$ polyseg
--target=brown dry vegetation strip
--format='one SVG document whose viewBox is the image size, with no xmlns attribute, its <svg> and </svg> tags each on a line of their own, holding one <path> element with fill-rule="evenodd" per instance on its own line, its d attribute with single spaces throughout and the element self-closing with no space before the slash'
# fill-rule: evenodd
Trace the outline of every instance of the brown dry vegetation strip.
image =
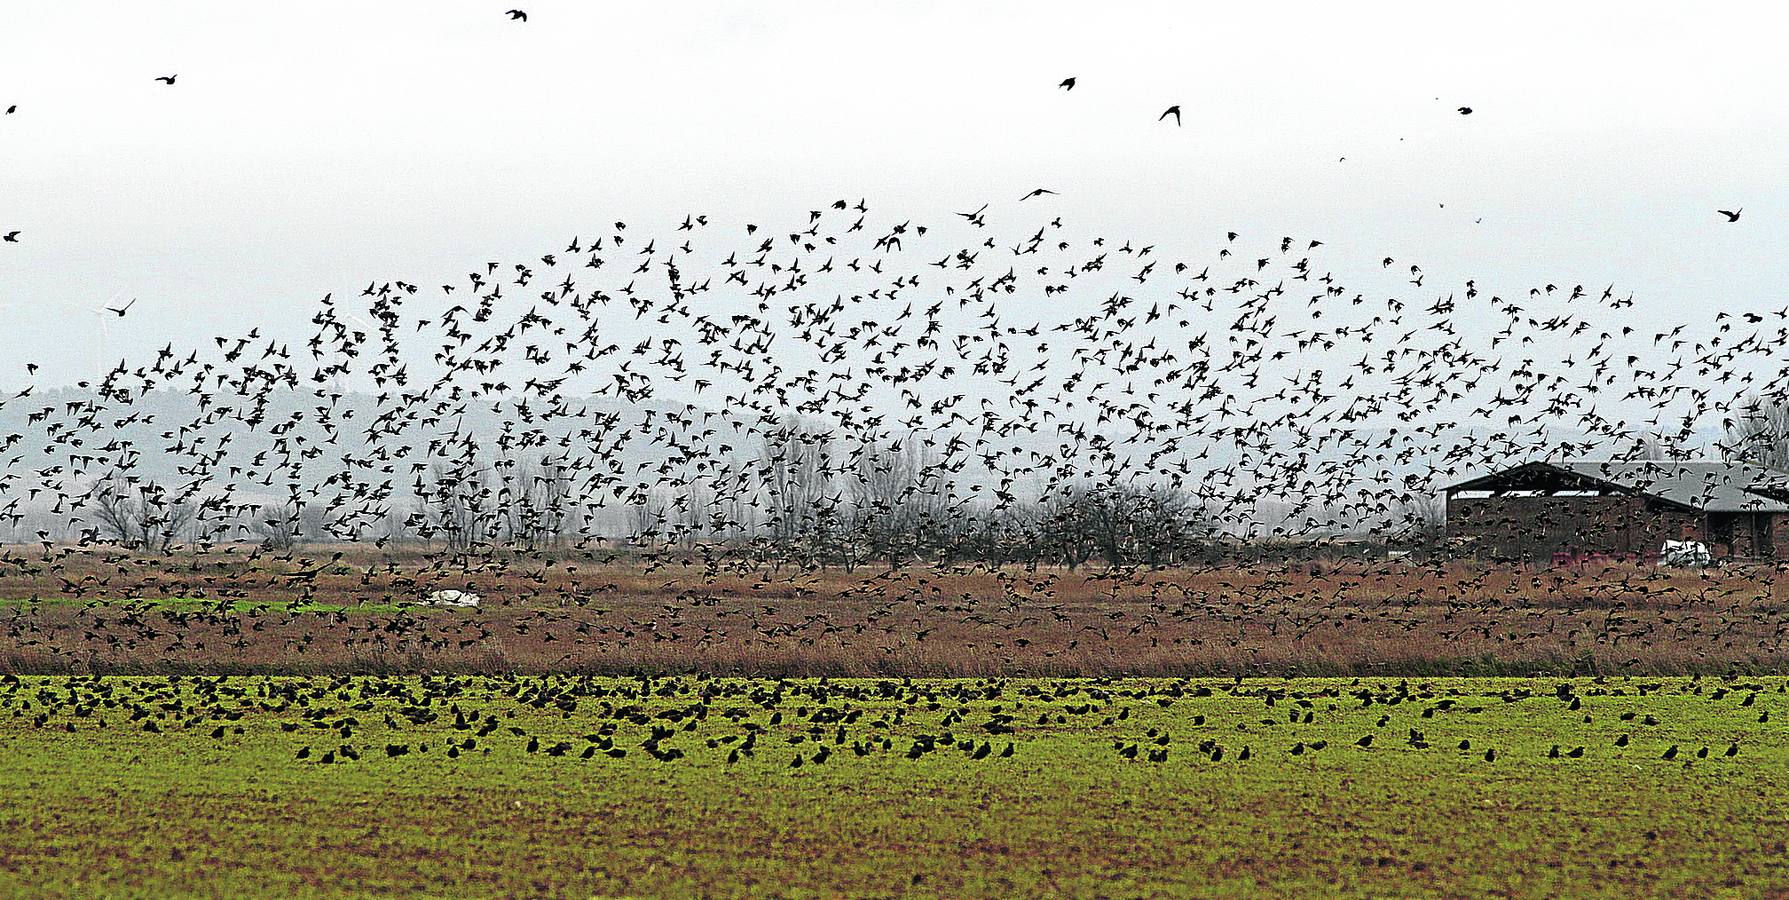
<svg viewBox="0 0 1789 900">
<path fill-rule="evenodd" d="M 1175 674 L 1443 674 L 1789 672 L 1789 600 L 1775 568 L 1753 567 L 1696 572 L 1627 566 L 1533 571 L 1480 565 L 1336 562 L 1130 571 L 911 567 L 897 569 L 734 568 L 688 560 L 651 565 L 571 559 L 472 560 L 459 567 L 421 556 L 381 558 L 355 548 L 315 578 L 288 578 L 326 563 L 330 555 L 286 562 L 221 554 L 151 557 L 90 550 L 37 559 L 14 548 L 0 564 L 0 671 L 49 673 L 502 671 L 615 673 L 699 671 L 756 675 L 902 675 L 921 676 Z M 354 606 L 386 608 L 447 587 L 473 589 L 486 598 L 478 611 L 355 612 Z M 265 603 L 268 609 L 217 613 L 117 606 L 123 599 L 158 597 Z M 346 613 L 287 612 L 293 602 L 340 604 Z"/>
</svg>

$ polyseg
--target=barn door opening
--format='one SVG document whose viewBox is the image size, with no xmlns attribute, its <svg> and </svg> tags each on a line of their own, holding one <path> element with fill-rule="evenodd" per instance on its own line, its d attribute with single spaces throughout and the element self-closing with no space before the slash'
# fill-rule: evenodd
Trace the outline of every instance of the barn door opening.
<svg viewBox="0 0 1789 900">
<path fill-rule="evenodd" d="M 1716 553 L 1731 554 L 1735 528 L 1734 515 L 1726 513 L 1709 513 L 1708 518 L 1709 543 L 1717 546 Z"/>
</svg>

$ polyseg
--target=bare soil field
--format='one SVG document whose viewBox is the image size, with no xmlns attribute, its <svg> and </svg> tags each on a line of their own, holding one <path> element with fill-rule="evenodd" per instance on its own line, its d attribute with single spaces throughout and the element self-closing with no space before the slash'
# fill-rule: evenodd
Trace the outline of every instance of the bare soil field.
<svg viewBox="0 0 1789 900">
<path fill-rule="evenodd" d="M 385 556 L 350 546 L 282 559 L 236 547 L 201 555 L 139 556 L 96 550 L 14 548 L 0 562 L 0 670 L 21 673 L 131 673 L 528 672 L 954 676 L 1771 673 L 1789 671 L 1789 627 L 1780 570 L 1770 567 L 1675 570 L 1629 565 L 1557 569 L 1346 561 L 1125 570 L 913 566 L 845 569 L 739 564 L 691 556 L 651 562 L 586 558 L 467 559 Z M 478 609 L 433 608 L 420 602 L 430 591 L 449 588 L 475 591 L 484 601 Z"/>
</svg>

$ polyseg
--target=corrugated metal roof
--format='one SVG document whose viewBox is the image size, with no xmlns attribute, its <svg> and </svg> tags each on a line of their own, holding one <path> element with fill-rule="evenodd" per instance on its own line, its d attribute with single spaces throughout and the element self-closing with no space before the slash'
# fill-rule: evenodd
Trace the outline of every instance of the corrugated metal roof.
<svg viewBox="0 0 1789 900">
<path fill-rule="evenodd" d="M 1566 460 L 1531 464 L 1517 468 L 1546 466 L 1685 506 L 1712 512 L 1789 512 L 1789 503 L 1764 495 L 1789 496 L 1789 474 L 1747 463 L 1675 461 Z M 1448 488 L 1456 489 L 1506 473 L 1513 469 L 1465 479 Z"/>
</svg>

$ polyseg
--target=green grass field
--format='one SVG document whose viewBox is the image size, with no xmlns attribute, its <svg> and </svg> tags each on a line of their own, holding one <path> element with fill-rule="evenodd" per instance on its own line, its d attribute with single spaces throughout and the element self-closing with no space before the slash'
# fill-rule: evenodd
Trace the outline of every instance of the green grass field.
<svg viewBox="0 0 1789 900">
<path fill-rule="evenodd" d="M 1789 697 L 1784 679 L 977 681 L 528 678 L 25 678 L 0 682 L 0 892 L 10 895 L 427 893 L 437 895 L 941 894 L 1236 894 L 1767 895 L 1789 893 Z"/>
</svg>

